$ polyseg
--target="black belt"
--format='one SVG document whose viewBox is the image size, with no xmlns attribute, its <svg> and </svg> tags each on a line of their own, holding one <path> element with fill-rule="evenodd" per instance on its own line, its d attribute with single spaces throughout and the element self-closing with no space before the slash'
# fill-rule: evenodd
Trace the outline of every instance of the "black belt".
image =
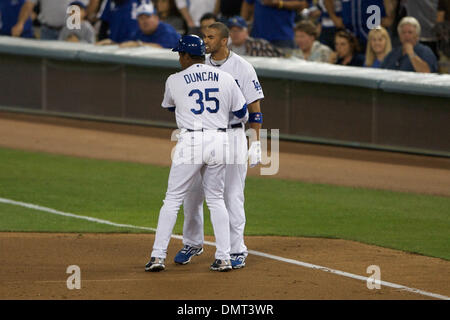
<svg viewBox="0 0 450 320">
<path fill-rule="evenodd" d="M 56 26 L 51 26 L 46 24 L 42 24 L 42 26 L 44 26 L 48 28 L 56 31 L 60 31 L 63 27 L 64 26 L 54 27 Z"/>
<path fill-rule="evenodd" d="M 230 126 L 232 129 L 239 128 L 243 128 L 243 124 L 241 123 L 235 123 L 237 124 L 233 124 Z"/>
<path fill-rule="evenodd" d="M 195 130 L 191 129 L 185 129 L 189 132 L 201 132 L 211 130 L 216 130 L 222 132 L 226 132 L 227 129 L 225 128 L 219 128 L 217 129 L 199 129 Z"/>
</svg>

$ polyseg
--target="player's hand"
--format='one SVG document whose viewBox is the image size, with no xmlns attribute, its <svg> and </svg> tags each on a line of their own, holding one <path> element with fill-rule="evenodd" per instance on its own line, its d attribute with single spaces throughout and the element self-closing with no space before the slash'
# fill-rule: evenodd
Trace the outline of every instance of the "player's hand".
<svg viewBox="0 0 450 320">
<path fill-rule="evenodd" d="M 18 23 L 12 27 L 11 31 L 11 35 L 14 37 L 20 37 L 23 31 L 24 26 L 23 25 L 23 24 Z"/>
<path fill-rule="evenodd" d="M 248 152 L 249 164 L 250 167 L 252 168 L 261 163 L 261 145 L 260 141 L 253 141 L 251 145 Z"/>
</svg>

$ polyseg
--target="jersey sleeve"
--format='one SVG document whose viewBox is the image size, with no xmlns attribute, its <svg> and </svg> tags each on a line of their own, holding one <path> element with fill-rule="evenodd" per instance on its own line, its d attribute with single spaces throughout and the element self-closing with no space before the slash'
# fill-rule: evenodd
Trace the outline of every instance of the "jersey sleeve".
<svg viewBox="0 0 450 320">
<path fill-rule="evenodd" d="M 172 96 L 172 94 L 170 88 L 170 77 L 169 77 L 166 82 L 165 87 L 165 91 L 163 100 L 161 106 L 164 108 L 171 108 L 175 107 L 175 102 Z"/>
<path fill-rule="evenodd" d="M 254 70 L 253 66 L 249 64 L 247 67 L 246 73 L 243 80 L 243 83 L 241 84 L 242 88 L 241 88 L 247 104 L 249 104 L 264 98 L 264 94 L 255 70 Z"/>
<path fill-rule="evenodd" d="M 234 79 L 230 78 L 231 94 L 231 112 L 238 112 L 240 111 L 245 112 L 244 107 L 245 109 L 247 108 L 247 104 L 245 99 L 239 87 L 234 80 Z"/>
</svg>

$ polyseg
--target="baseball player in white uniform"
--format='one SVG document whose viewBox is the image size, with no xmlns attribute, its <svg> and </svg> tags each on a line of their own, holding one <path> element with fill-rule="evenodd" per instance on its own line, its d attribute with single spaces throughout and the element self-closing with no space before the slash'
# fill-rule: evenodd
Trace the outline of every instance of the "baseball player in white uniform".
<svg viewBox="0 0 450 320">
<path fill-rule="evenodd" d="M 145 271 L 159 271 L 165 269 L 165 260 L 170 239 L 177 218 L 177 214 L 188 191 L 196 178 L 200 177 L 202 193 L 204 193 L 211 216 L 216 242 L 215 261 L 211 264 L 210 269 L 216 271 L 226 271 L 232 269 L 230 258 L 230 246 L 229 217 L 224 201 L 224 197 L 226 150 L 228 150 L 228 136 L 226 132 L 229 122 L 230 112 L 243 122 L 248 118 L 247 106 L 243 96 L 233 78 L 227 73 L 216 68 L 204 64 L 205 54 L 205 46 L 203 40 L 197 36 L 187 35 L 181 38 L 177 47 L 172 50 L 179 53 L 179 60 L 183 70 L 172 75 L 167 79 L 162 107 L 175 112 L 177 126 L 181 129 L 173 157 L 168 183 L 168 187 L 164 203 L 160 211 L 153 249 L 150 260 L 145 267 Z"/>
<path fill-rule="evenodd" d="M 250 113 L 249 120 L 250 127 L 256 130 L 257 136 L 247 153 L 247 141 L 243 122 L 231 114 L 228 132 L 230 145 L 230 161 L 226 167 L 225 190 L 224 196 L 227 209 L 229 213 L 230 227 L 231 261 L 233 269 L 238 269 L 244 267 L 248 251 L 244 241 L 245 216 L 244 203 L 244 192 L 247 169 L 247 155 L 251 168 L 261 162 L 261 147 L 259 139 L 259 132 L 262 122 L 262 115 L 260 107 L 260 100 L 264 98 L 263 92 L 253 66 L 248 62 L 228 49 L 227 45 L 229 33 L 228 28 L 223 24 L 219 22 L 211 25 L 207 28 L 204 39 L 207 52 L 206 63 L 217 69 L 225 71 L 232 75 L 244 95 Z M 184 209 L 185 217 L 183 229 L 183 242 L 184 246 L 177 254 L 174 259 L 176 263 L 183 264 L 189 263 L 192 257 L 202 253 L 204 237 L 203 230 L 203 202 L 204 196 L 201 191 L 200 177 L 191 188 L 184 202 Z"/>
</svg>

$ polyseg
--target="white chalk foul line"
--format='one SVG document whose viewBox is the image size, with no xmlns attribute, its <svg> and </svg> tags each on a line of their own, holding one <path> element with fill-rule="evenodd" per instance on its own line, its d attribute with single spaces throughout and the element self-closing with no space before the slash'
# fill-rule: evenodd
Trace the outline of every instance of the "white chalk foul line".
<svg viewBox="0 0 450 320">
<path fill-rule="evenodd" d="M 252 250 L 249 250 L 249 254 L 287 263 L 334 274 L 349 278 L 367 282 L 368 280 L 375 284 L 379 284 L 388 287 L 408 292 L 443 300 L 450 300 L 450 297 L 413 288 L 385 281 L 374 280 L 367 277 L 325 267 L 300 261 L 286 258 L 261 252 Z M 33 204 L 2 198 L 0 196 L 0 203 L 2 203 L 19 206 L 62 216 L 85 220 L 101 224 L 103 224 L 121 228 L 125 228 L 138 229 L 156 232 L 156 228 L 145 227 L 116 223 L 106 220 L 73 214 Z M 179 235 L 172 235 L 172 238 L 181 240 L 184 238 Z M 212 246 L 215 246 L 215 242 L 205 241 L 204 244 Z"/>
</svg>

